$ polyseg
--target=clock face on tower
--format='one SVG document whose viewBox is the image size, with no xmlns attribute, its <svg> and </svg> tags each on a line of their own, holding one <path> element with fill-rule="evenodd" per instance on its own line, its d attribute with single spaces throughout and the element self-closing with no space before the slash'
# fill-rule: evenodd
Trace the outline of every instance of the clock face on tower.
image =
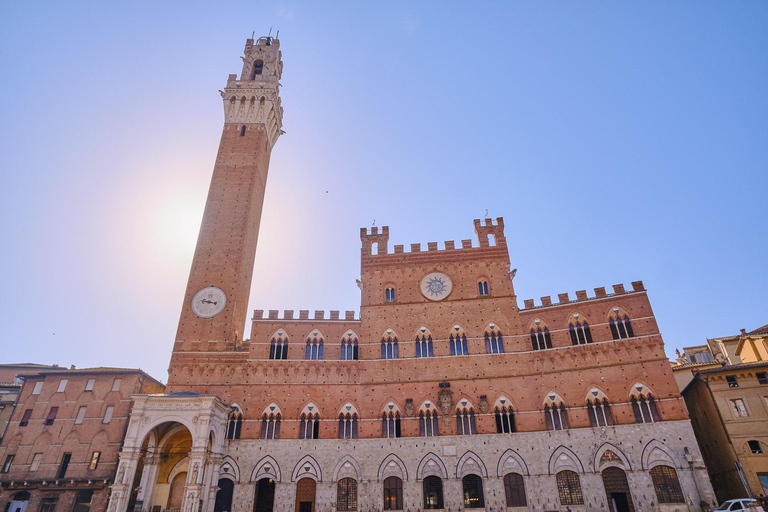
<svg viewBox="0 0 768 512">
<path fill-rule="evenodd" d="M 420 288 L 423 295 L 428 299 L 434 301 L 439 301 L 444 299 L 451 293 L 452 287 L 452 280 L 446 274 L 439 272 L 433 272 L 423 277 L 420 284 Z"/>
<path fill-rule="evenodd" d="M 226 295 L 220 288 L 213 286 L 209 286 L 198 291 L 192 299 L 192 310 L 198 317 L 205 318 L 212 318 L 223 310 L 226 304 Z"/>
</svg>

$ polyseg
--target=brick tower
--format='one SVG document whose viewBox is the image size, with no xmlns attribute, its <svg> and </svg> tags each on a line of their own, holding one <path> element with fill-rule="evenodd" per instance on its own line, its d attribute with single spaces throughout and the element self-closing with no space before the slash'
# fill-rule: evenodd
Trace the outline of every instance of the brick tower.
<svg viewBox="0 0 768 512">
<path fill-rule="evenodd" d="M 262 37 L 256 41 L 248 39 L 245 46 L 241 76 L 229 75 L 226 87 L 222 93 L 225 122 L 182 308 L 174 350 L 183 350 L 188 342 L 228 341 L 237 344 L 242 338 L 247 312 L 247 307 L 271 151 L 282 131 L 282 110 L 279 92 L 282 64 L 279 41 L 270 37 Z"/>
</svg>

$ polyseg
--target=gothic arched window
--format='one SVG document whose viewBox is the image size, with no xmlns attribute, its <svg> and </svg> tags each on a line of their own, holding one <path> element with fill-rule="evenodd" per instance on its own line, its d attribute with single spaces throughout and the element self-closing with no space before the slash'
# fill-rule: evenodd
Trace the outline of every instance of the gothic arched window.
<svg viewBox="0 0 768 512">
<path fill-rule="evenodd" d="M 227 424 L 226 439 L 240 439 L 241 432 L 243 420 L 243 415 L 241 410 L 238 406 L 234 406 L 235 408 L 230 411 L 228 418 Z"/>
<path fill-rule="evenodd" d="M 419 413 L 420 431 L 419 433 L 421 437 L 430 437 L 439 435 L 439 427 L 437 411 L 426 410 Z"/>
<path fill-rule="evenodd" d="M 594 427 L 602 427 L 610 425 L 613 425 L 613 420 L 610 405 L 606 398 L 601 399 L 597 398 L 596 399 L 587 401 L 587 408 L 591 426 Z"/>
<path fill-rule="evenodd" d="M 464 355 L 468 355 L 468 348 L 467 339 L 465 334 L 460 328 L 456 327 L 453 329 L 457 332 L 451 334 L 449 338 L 450 344 L 450 354 L 458 356 Z"/>
<path fill-rule="evenodd" d="M 317 439 L 319 436 L 319 428 L 320 418 L 319 413 L 315 413 L 309 412 L 310 413 L 303 412 L 301 415 L 300 431 L 299 436 L 300 439 Z"/>
<path fill-rule="evenodd" d="M 275 414 L 271 412 L 269 415 L 265 412 L 262 417 L 261 432 L 261 439 L 280 439 L 280 429 L 281 417 L 280 413 Z"/>
<path fill-rule="evenodd" d="M 288 351 L 288 337 L 282 333 L 278 333 L 271 338 L 270 346 L 269 359 L 287 359 Z"/>
<path fill-rule="evenodd" d="M 556 479 L 561 506 L 562 505 L 566 506 L 571 505 L 583 505 L 584 501 L 579 476 L 576 472 L 568 470 L 564 470 L 556 473 Z"/>
<path fill-rule="evenodd" d="M 652 468 L 650 472 L 656 495 L 659 503 L 684 503 L 685 501 L 675 469 L 669 466 L 660 465 Z"/>
<path fill-rule="evenodd" d="M 586 320 L 580 320 L 579 314 L 574 314 L 569 324 L 569 331 L 571 339 L 573 345 L 581 345 L 593 342 L 590 328 Z"/>
<path fill-rule="evenodd" d="M 489 291 L 488 282 L 486 281 L 479 281 L 478 284 L 478 290 L 479 296 L 487 296 L 489 295 Z"/>
<path fill-rule="evenodd" d="M 509 433 L 516 432 L 513 410 L 509 405 L 495 408 L 495 417 L 497 433 Z"/>
<path fill-rule="evenodd" d="M 504 476 L 504 483 L 506 502 L 506 507 L 526 507 L 527 503 L 523 475 L 516 473 L 509 473 Z"/>
<path fill-rule="evenodd" d="M 549 330 L 546 326 L 542 329 L 538 324 L 536 327 L 531 329 L 530 334 L 532 345 L 533 350 L 543 350 L 552 348 L 552 343 L 550 334 Z"/>
<path fill-rule="evenodd" d="M 397 337 L 392 337 L 388 336 L 382 339 L 381 344 L 381 359 L 395 359 L 399 358 L 399 350 Z"/>
<path fill-rule="evenodd" d="M 336 510 L 339 512 L 353 512 L 357 510 L 357 481 L 352 478 L 343 478 L 338 481 L 337 488 L 337 503 Z"/>
<path fill-rule="evenodd" d="M 474 412 L 472 408 L 466 408 L 456 411 L 457 425 L 457 435 L 473 435 L 477 433 L 476 427 L 475 416 Z"/>
<path fill-rule="evenodd" d="M 619 309 L 615 307 L 614 314 L 609 318 L 609 323 L 613 339 L 616 340 L 630 338 L 634 337 L 634 334 L 630 320 L 628 315 L 620 313 Z"/>
<path fill-rule="evenodd" d="M 485 339 L 486 353 L 490 354 L 501 353 L 505 352 L 504 348 L 502 335 L 500 331 L 496 328 L 494 324 L 491 324 L 485 332 Z"/>
<path fill-rule="evenodd" d="M 313 333 L 312 337 L 307 338 L 305 352 L 305 360 L 323 360 L 323 348 L 324 342 L 323 338 L 316 333 Z"/>
<path fill-rule="evenodd" d="M 567 412 L 564 403 L 557 404 L 553 403 L 549 403 L 544 406 L 545 420 L 548 430 L 561 430 L 568 429 L 569 427 Z"/>
<path fill-rule="evenodd" d="M 427 476 L 423 481 L 423 490 L 424 508 L 425 510 L 436 509 L 444 509 L 443 500 L 443 485 L 442 480 L 440 477 L 432 475 L 433 476 Z"/>
<path fill-rule="evenodd" d="M 348 413 L 340 413 L 339 417 L 338 438 L 341 439 L 358 439 L 358 416 L 356 412 L 352 413 L 346 412 Z"/>
<path fill-rule="evenodd" d="M 382 438 L 392 438 L 401 437 L 401 425 L 399 412 L 394 412 L 390 411 L 387 415 L 386 411 L 382 416 Z"/>
<path fill-rule="evenodd" d="M 342 337 L 341 344 L 341 360 L 358 360 L 359 356 L 358 351 L 358 338 L 350 330 L 346 335 Z"/>
<path fill-rule="evenodd" d="M 479 475 L 471 474 L 463 477 L 462 481 L 464 501 L 464 508 L 485 508 L 482 479 Z"/>
<path fill-rule="evenodd" d="M 415 353 L 417 358 L 426 357 L 433 357 L 433 343 L 431 335 L 427 332 L 417 335 L 415 343 L 416 347 L 416 351 Z"/>
<path fill-rule="evenodd" d="M 648 388 L 642 384 L 638 382 L 633 387 L 631 395 L 631 402 L 636 423 L 651 423 L 660 421 L 660 417 L 655 399 Z"/>
<path fill-rule="evenodd" d="M 402 481 L 399 477 L 391 476 L 384 480 L 383 485 L 384 510 L 403 510 L 403 500 Z"/>
</svg>

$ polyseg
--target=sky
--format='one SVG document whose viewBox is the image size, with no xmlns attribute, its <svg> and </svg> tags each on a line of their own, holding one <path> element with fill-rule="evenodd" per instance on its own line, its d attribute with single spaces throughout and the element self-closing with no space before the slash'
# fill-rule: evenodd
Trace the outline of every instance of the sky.
<svg viewBox="0 0 768 512">
<path fill-rule="evenodd" d="M 768 211 L 768 1 L 676 1 L 636 2 L 179 2 L 0 2 L 0 200 L 2 204 L 0 267 L 0 363 L 32 362 L 63 365 L 139 367 L 164 382 L 223 121 L 220 93 L 230 73 L 239 73 L 245 39 L 279 31 L 284 67 L 281 92 L 285 133 L 273 149 L 249 309 L 359 310 L 359 228 L 389 225 L 391 245 L 474 238 L 472 219 L 503 216 L 519 301 L 585 289 L 643 280 L 670 357 L 680 348 L 768 324 Z"/>
</svg>

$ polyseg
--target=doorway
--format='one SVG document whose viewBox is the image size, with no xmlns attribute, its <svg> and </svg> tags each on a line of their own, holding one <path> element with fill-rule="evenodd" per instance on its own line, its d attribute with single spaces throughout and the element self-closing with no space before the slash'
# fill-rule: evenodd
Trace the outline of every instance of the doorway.
<svg viewBox="0 0 768 512">
<path fill-rule="evenodd" d="M 296 503 L 295 512 L 314 512 L 316 489 L 316 482 L 310 478 L 304 478 L 299 480 L 296 487 Z"/>
<path fill-rule="evenodd" d="M 257 481 L 256 489 L 256 493 L 254 501 L 254 512 L 272 512 L 273 510 L 275 489 L 275 481 L 270 478 L 264 478 Z"/>
<path fill-rule="evenodd" d="M 232 508 L 232 502 L 234 486 L 234 482 L 231 480 L 222 478 L 218 482 L 218 487 L 219 489 L 216 494 L 214 508 L 214 512 L 231 512 Z"/>
<path fill-rule="evenodd" d="M 615 467 L 609 467 L 602 471 L 602 477 L 607 497 L 610 512 L 635 512 L 628 483 L 626 474 L 622 469 Z"/>
</svg>

